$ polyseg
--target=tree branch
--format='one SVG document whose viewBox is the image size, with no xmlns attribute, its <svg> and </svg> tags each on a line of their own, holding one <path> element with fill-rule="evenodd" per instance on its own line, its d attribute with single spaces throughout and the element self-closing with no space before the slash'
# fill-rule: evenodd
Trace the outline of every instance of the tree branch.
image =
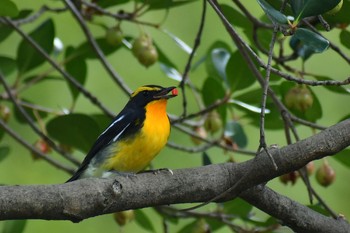
<svg viewBox="0 0 350 233">
<path fill-rule="evenodd" d="M 85 179 L 70 183 L 53 185 L 11 186 L 0 186 L 0 220 L 11 219 L 43 219 L 70 220 L 76 222 L 91 217 L 123 210 L 181 203 L 205 202 L 218 195 L 231 187 L 240 179 L 245 179 L 239 187 L 226 195 L 220 201 L 230 200 L 241 194 L 242 197 L 266 212 L 276 216 L 295 230 L 299 232 L 327 232 L 329 226 L 334 227 L 332 232 L 350 232 L 350 225 L 343 221 L 331 219 L 315 212 L 266 188 L 253 187 L 286 173 L 299 169 L 312 160 L 335 154 L 350 145 L 350 118 L 313 136 L 282 148 L 269 149 L 278 166 L 278 170 L 274 169 L 266 153 L 262 153 L 253 159 L 240 164 L 230 163 L 220 164 L 188 169 L 175 170 L 173 175 L 166 173 L 155 175 L 151 173 L 145 173 L 130 177 L 119 176 L 115 179 Z M 305 221 L 307 223 L 302 226 L 301 221 Z"/>
</svg>

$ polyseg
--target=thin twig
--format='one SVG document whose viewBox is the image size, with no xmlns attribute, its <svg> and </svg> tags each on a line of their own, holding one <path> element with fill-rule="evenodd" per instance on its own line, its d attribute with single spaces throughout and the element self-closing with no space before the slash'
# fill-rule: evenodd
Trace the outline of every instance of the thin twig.
<svg viewBox="0 0 350 233">
<path fill-rule="evenodd" d="M 65 158 L 69 161 L 76 165 L 80 165 L 80 161 L 77 160 L 63 150 L 58 146 L 36 126 L 33 120 L 20 104 L 18 102 L 14 95 L 13 96 L 12 91 L 6 82 L 4 77 L 0 72 L 0 81 L 2 84 L 10 99 L 15 106 L 20 112 L 34 132 L 40 136 L 43 140 L 49 144 L 49 146 L 59 153 Z"/>
<path fill-rule="evenodd" d="M 269 50 L 268 57 L 266 73 L 265 80 L 263 84 L 263 92 L 261 102 L 260 124 L 260 131 L 259 148 L 258 146 L 257 154 L 259 153 L 261 149 L 264 149 L 269 156 L 276 170 L 278 169 L 276 163 L 270 153 L 268 152 L 267 147 L 265 135 L 265 115 L 266 103 L 269 85 L 271 67 L 271 63 L 273 54 L 273 51 L 277 35 L 278 29 L 278 25 L 276 24 L 274 28 Z"/>
<path fill-rule="evenodd" d="M 70 10 L 73 15 L 76 19 L 84 33 L 89 42 L 100 61 L 106 70 L 117 84 L 124 92 L 128 97 L 131 92 L 132 92 L 121 77 L 120 77 L 107 60 L 103 52 L 97 43 L 86 24 L 83 18 L 80 13 L 76 8 L 74 4 L 69 0 L 65 0 L 65 3 Z"/>
<path fill-rule="evenodd" d="M 185 91 L 185 85 L 186 81 L 188 78 L 188 74 L 191 68 L 192 61 L 197 50 L 200 44 L 202 34 L 204 26 L 206 14 L 206 10 L 207 6 L 206 0 L 203 0 L 203 4 L 201 18 L 199 27 L 195 40 L 194 45 L 191 52 L 184 70 L 182 77 L 182 79 L 179 85 L 182 91 L 181 90 L 183 97 L 183 112 L 182 116 L 185 117 L 187 114 L 187 101 Z"/>
<path fill-rule="evenodd" d="M 111 117 L 115 116 L 113 112 L 112 112 L 106 107 L 91 93 L 87 90 L 73 77 L 62 69 L 59 64 L 56 63 L 38 44 L 30 37 L 18 27 L 14 24 L 13 24 L 11 20 L 7 18 L 2 18 L 6 23 L 17 31 L 22 37 L 24 39 L 46 59 L 62 76 L 87 98 L 92 103 L 99 108 L 107 115 Z"/>
<path fill-rule="evenodd" d="M 25 18 L 16 19 L 12 20 L 13 23 L 18 26 L 24 24 L 31 23 L 37 19 L 46 12 L 62 13 L 63 12 L 67 10 L 67 8 L 66 7 L 58 8 L 52 8 L 48 6 L 44 5 L 37 11 L 37 12 Z M 0 18 L 0 22 L 3 23 L 7 24 L 6 21 L 5 21 Z"/>
<path fill-rule="evenodd" d="M 13 138 L 19 143 L 29 150 L 33 153 L 34 153 L 41 158 L 46 161 L 50 164 L 57 168 L 65 171 L 69 173 L 69 174 L 73 174 L 75 170 L 76 169 L 74 169 L 63 164 L 58 161 L 56 161 L 53 157 L 43 153 L 39 150 L 26 141 L 19 135 L 13 130 L 0 118 L 0 125 L 6 132 L 8 134 Z"/>
</svg>

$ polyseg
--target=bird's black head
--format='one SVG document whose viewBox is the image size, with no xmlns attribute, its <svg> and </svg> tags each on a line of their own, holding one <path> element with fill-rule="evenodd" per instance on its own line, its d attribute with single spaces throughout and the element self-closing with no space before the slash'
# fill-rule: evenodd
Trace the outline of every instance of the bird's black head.
<svg viewBox="0 0 350 233">
<path fill-rule="evenodd" d="M 131 94 L 130 102 L 134 102 L 133 103 L 138 105 L 139 106 L 145 106 L 149 103 L 154 101 L 165 100 L 177 96 L 177 89 L 174 87 L 166 87 L 166 88 L 156 85 L 146 85 L 138 88 Z"/>
</svg>

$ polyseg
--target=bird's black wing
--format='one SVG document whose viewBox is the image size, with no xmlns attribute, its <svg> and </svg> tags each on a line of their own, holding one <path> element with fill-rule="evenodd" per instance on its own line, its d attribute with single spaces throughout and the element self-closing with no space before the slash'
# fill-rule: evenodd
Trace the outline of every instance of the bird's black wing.
<svg viewBox="0 0 350 233">
<path fill-rule="evenodd" d="M 112 122 L 102 133 L 95 142 L 78 169 L 70 179 L 65 182 L 70 182 L 78 179 L 88 166 L 91 161 L 96 155 L 100 151 L 107 147 L 109 144 L 114 142 L 125 136 L 125 135 L 130 133 L 130 126 L 134 126 L 137 119 L 138 114 L 137 114 L 131 109 L 124 109 Z"/>
</svg>

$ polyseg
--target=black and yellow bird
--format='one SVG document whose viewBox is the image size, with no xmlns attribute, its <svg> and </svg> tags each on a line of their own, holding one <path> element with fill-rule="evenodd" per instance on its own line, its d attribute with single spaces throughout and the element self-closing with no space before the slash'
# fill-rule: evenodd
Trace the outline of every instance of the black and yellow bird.
<svg viewBox="0 0 350 233">
<path fill-rule="evenodd" d="M 73 176 L 66 182 L 70 182 L 78 179 L 90 177 L 107 177 L 115 172 L 122 172 L 135 173 L 140 171 L 146 167 L 165 145 L 170 133 L 170 123 L 166 111 L 167 99 L 177 96 L 177 91 L 174 86 L 165 88 L 155 85 L 147 85 L 138 88 L 134 93 L 132 93 L 130 99 L 124 108 L 97 139 L 80 166 Z"/>
</svg>

